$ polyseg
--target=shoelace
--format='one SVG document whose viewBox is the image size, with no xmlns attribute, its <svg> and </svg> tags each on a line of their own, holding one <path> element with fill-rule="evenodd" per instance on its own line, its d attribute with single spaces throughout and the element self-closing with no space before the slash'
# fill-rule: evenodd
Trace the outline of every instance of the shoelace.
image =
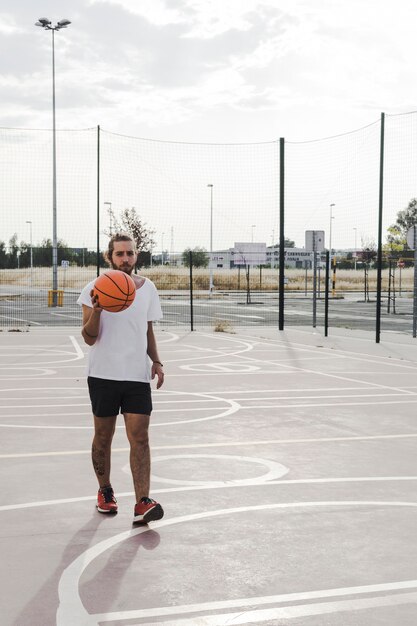
<svg viewBox="0 0 417 626">
<path fill-rule="evenodd" d="M 116 500 L 114 496 L 114 493 L 112 488 L 105 488 L 100 490 L 103 496 L 106 503 L 115 502 L 116 502 Z"/>
<path fill-rule="evenodd" d="M 142 499 L 141 497 L 141 502 L 145 504 L 153 504 L 154 502 L 155 501 L 147 497 L 143 497 Z"/>
</svg>

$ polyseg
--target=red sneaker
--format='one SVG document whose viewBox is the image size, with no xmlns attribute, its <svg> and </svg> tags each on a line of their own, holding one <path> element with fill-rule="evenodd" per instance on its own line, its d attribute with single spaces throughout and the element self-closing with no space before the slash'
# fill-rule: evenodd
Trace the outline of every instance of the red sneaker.
<svg viewBox="0 0 417 626">
<path fill-rule="evenodd" d="M 140 502 L 135 505 L 134 512 L 134 517 L 133 522 L 147 523 L 150 521 L 155 521 L 160 519 L 164 516 L 164 512 L 162 506 L 154 500 L 147 497 L 142 497 Z"/>
<path fill-rule="evenodd" d="M 110 486 L 99 489 L 97 498 L 97 502 L 96 506 L 98 511 L 101 513 L 112 513 L 114 514 L 118 512 L 118 508 L 117 501 L 114 495 L 113 488 Z"/>
</svg>

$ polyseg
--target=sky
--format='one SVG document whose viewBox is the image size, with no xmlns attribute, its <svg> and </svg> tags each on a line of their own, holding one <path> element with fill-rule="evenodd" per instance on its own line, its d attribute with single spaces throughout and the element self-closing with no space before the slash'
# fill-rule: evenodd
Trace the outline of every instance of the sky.
<svg viewBox="0 0 417 626">
<path fill-rule="evenodd" d="M 413 0 L 349 0 L 121 0 L 47 0 L 34 3 L 27 0 L 0 0 L 0 127 L 51 129 L 51 34 L 34 25 L 39 17 L 48 17 L 54 22 L 67 17 L 73 24 L 55 35 L 57 129 L 102 128 L 112 133 L 162 141 L 230 144 L 273 142 L 284 136 L 288 142 L 304 142 L 349 132 L 378 122 L 381 111 L 394 115 L 417 110 L 417 82 L 415 78 L 415 28 L 417 9 Z M 278 226 L 275 220 L 265 227 L 257 226 L 258 238 L 268 242 Z M 324 218 L 315 227 L 325 227 L 329 203 L 341 203 L 322 189 Z M 236 240 L 249 239 L 255 217 L 245 220 L 245 233 L 236 233 Z M 395 201 L 388 222 L 408 200 L 406 195 Z M 341 245 L 349 245 L 353 223 L 348 225 L 349 238 L 337 233 L 335 216 L 335 233 Z M 179 235 L 180 224 L 175 224 L 178 246 L 182 246 L 188 237 Z M 297 230 L 298 245 L 303 245 L 301 234 Z M 220 245 L 228 245 L 225 237 Z"/>
</svg>

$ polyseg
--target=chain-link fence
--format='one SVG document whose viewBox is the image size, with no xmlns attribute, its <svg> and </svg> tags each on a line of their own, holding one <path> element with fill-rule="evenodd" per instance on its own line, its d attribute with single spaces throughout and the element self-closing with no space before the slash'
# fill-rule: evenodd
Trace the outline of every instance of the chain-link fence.
<svg viewBox="0 0 417 626">
<path fill-rule="evenodd" d="M 14 326 L 80 323 L 81 313 L 76 303 L 80 289 L 106 267 L 102 255 L 109 237 L 121 223 L 121 212 L 132 209 L 149 234 L 150 245 L 140 253 L 140 272 L 155 282 L 162 298 L 165 325 L 234 327 L 278 324 L 279 306 L 283 307 L 285 325 L 313 325 L 313 294 L 316 305 L 315 323 L 320 327 L 324 319 L 325 274 L 323 257 L 319 257 L 314 281 L 312 253 L 306 241 L 306 231 L 323 233 L 323 247 L 331 250 L 332 259 L 329 306 L 329 325 L 374 330 L 377 322 L 379 298 L 382 331 L 413 332 L 414 252 L 388 240 L 389 228 L 416 195 L 415 175 L 417 154 L 417 113 L 385 117 L 385 143 L 381 144 L 381 121 L 344 135 L 303 143 L 285 142 L 285 161 L 280 157 L 280 141 L 246 144 L 194 144 L 155 141 L 118 135 L 98 129 L 57 132 L 57 285 L 53 285 L 52 131 L 0 129 L 2 216 L 0 222 L 0 326 L 6 329 Z M 258 244 L 265 252 L 261 263 L 236 266 L 233 256 L 237 243 Z M 279 243 L 284 234 L 286 255 L 282 269 L 284 300 L 279 300 Z M 191 285 L 188 252 L 194 250 Z M 284 198 L 279 192 L 285 165 Z M 381 146 L 385 161 L 381 168 Z"/>
</svg>

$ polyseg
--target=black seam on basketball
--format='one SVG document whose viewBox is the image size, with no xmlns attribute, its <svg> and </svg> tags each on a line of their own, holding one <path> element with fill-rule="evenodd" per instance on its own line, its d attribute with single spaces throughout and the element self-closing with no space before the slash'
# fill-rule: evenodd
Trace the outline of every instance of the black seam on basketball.
<svg viewBox="0 0 417 626">
<path fill-rule="evenodd" d="M 128 278 L 126 274 L 124 274 L 124 277 L 126 281 L 127 293 L 127 297 L 128 297 L 133 294 L 136 289 L 133 291 L 131 293 L 129 288 L 130 286 Z"/>
<path fill-rule="evenodd" d="M 110 295 L 107 293 L 96 287 L 94 287 L 94 290 L 100 293 L 105 296 L 109 297 L 115 300 L 119 300 L 122 302 L 126 302 L 126 298 L 121 298 L 116 296 Z M 113 305 L 116 306 L 120 306 L 118 305 Z"/>
<path fill-rule="evenodd" d="M 106 273 L 102 275 L 104 276 L 113 282 L 113 283 L 125 297 L 126 295 L 126 294 L 114 280 Z"/>
</svg>

